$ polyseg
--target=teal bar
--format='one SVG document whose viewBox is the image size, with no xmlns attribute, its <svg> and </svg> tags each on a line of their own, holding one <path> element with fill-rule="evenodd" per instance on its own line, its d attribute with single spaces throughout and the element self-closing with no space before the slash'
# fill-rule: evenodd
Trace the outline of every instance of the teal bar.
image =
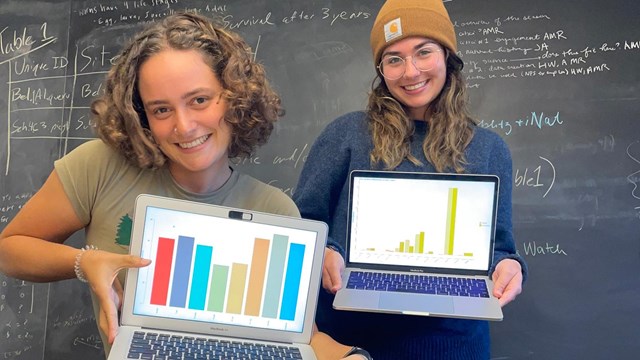
<svg viewBox="0 0 640 360">
<path fill-rule="evenodd" d="M 303 264 L 305 249 L 305 245 L 301 244 L 291 243 L 289 249 L 289 255 L 282 298 L 282 307 L 280 313 L 280 319 L 294 321 L 300 288 L 301 275 Z"/>
<path fill-rule="evenodd" d="M 208 283 L 209 281 L 209 274 L 211 266 L 212 252 L 212 246 L 197 245 L 196 250 L 194 266 L 192 277 L 192 283 L 190 292 L 188 308 L 198 310 L 204 310 Z"/>
</svg>

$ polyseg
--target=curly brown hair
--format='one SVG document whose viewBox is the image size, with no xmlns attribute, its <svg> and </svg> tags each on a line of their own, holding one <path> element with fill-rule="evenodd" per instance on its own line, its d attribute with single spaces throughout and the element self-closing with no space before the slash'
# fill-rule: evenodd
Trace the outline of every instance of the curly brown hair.
<svg viewBox="0 0 640 360">
<path fill-rule="evenodd" d="M 423 151 L 426 158 L 439 172 L 451 171 L 462 173 L 466 164 L 464 152 L 473 137 L 473 130 L 475 122 L 469 114 L 465 82 L 461 72 L 463 65 L 462 60 L 453 53 L 446 49 L 447 77 L 442 90 L 429 106 L 429 133 L 423 141 Z M 398 166 L 405 158 L 418 166 L 421 162 L 410 153 L 410 140 L 414 133 L 414 122 L 408 117 L 403 105 L 394 98 L 388 89 L 382 76 L 379 72 L 372 84 L 372 90 L 369 95 L 367 111 L 373 136 L 374 148 L 370 155 L 372 165 L 383 163 L 386 170 L 391 170 Z"/>
<path fill-rule="evenodd" d="M 138 89 L 138 72 L 143 63 L 153 55 L 167 49 L 182 50 L 196 50 L 200 52 L 224 88 L 223 95 L 229 106 L 224 118 L 232 129 L 232 137 L 228 152 L 229 158 L 248 158 L 257 147 L 267 142 L 276 121 L 284 114 L 280 98 L 268 83 L 263 66 L 254 61 L 251 49 L 239 35 L 225 29 L 206 17 L 189 13 L 175 13 L 139 32 L 123 50 L 107 75 L 105 93 L 91 104 L 97 134 L 106 143 L 118 151 L 130 161 L 141 168 L 159 168 L 168 160 L 157 145 L 151 134 Z"/>
</svg>

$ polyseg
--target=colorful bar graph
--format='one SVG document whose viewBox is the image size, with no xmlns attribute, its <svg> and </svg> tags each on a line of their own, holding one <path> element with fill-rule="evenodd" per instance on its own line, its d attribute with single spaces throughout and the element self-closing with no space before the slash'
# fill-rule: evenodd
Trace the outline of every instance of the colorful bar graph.
<svg viewBox="0 0 640 360">
<path fill-rule="evenodd" d="M 244 313 L 246 315 L 258 316 L 260 312 L 260 308 L 262 300 L 264 281 L 270 242 L 270 240 L 256 238 L 254 241 L 253 255 L 251 263 L 251 268 L 249 278 L 245 308 Z"/>
<path fill-rule="evenodd" d="M 297 302 L 301 277 L 302 268 L 305 250 L 305 245 L 293 243 L 289 247 L 289 254 L 284 284 L 281 309 L 279 318 L 282 320 L 294 320 L 297 306 Z"/>
<path fill-rule="evenodd" d="M 449 191 L 448 197 L 447 216 L 445 234 L 445 244 L 444 253 L 447 255 L 453 255 L 454 244 L 455 226 L 457 203 L 458 188 L 450 188 Z"/>
<path fill-rule="evenodd" d="M 229 290 L 227 299 L 226 313 L 240 314 L 242 309 L 248 266 L 248 264 L 232 263 Z"/>
<path fill-rule="evenodd" d="M 158 237 L 158 245 L 152 283 L 150 303 L 154 305 L 167 306 L 232 314 L 239 314 L 291 321 L 295 320 L 299 297 L 303 264 L 305 257 L 305 244 L 291 243 L 288 236 L 275 234 L 272 239 L 254 238 L 250 263 L 236 262 L 228 259 L 230 265 L 222 265 L 220 252 L 217 252 L 215 245 L 197 243 L 194 237 L 180 236 L 176 238 Z"/>
<path fill-rule="evenodd" d="M 211 280 L 209 295 L 209 299 L 207 307 L 207 311 L 223 312 L 224 301 L 227 287 L 229 270 L 229 266 L 219 265 L 213 265 Z"/>
<path fill-rule="evenodd" d="M 151 297 L 150 303 L 156 305 L 166 305 L 167 300 L 173 255 L 175 240 L 173 239 L 160 237 L 158 243 L 153 279 Z"/>
<path fill-rule="evenodd" d="M 185 307 L 190 274 L 190 269 L 192 261 L 194 241 L 194 237 L 179 236 L 173 274 L 172 288 L 170 300 L 170 306 L 177 307 Z"/>
<path fill-rule="evenodd" d="M 189 303 L 188 308 L 198 310 L 204 310 L 210 271 L 211 267 L 212 251 L 212 246 L 197 245 L 193 270 L 192 280 L 189 298 Z"/>
<path fill-rule="evenodd" d="M 271 253 L 271 259 L 268 268 L 267 278 L 262 315 L 264 317 L 276 319 L 281 297 L 281 291 L 285 266 L 288 238 L 287 236 L 279 235 L 275 234 L 273 238 Z"/>
</svg>

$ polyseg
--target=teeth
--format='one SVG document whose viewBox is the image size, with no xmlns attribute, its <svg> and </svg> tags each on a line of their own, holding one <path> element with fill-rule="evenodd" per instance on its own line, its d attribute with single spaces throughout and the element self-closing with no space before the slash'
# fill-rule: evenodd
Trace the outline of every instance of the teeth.
<svg viewBox="0 0 640 360">
<path fill-rule="evenodd" d="M 414 85 L 405 86 L 405 89 L 410 90 L 414 90 L 419 88 L 425 85 L 426 83 L 426 81 L 424 81 Z"/>
<path fill-rule="evenodd" d="M 205 135 L 192 141 L 187 143 L 178 143 L 178 144 L 181 148 L 186 149 L 192 148 L 201 144 L 205 142 L 209 137 L 209 135 Z"/>
</svg>

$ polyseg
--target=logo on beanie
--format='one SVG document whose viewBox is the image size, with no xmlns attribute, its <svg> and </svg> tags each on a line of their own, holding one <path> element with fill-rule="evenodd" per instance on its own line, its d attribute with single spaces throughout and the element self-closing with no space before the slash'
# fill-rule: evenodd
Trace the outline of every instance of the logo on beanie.
<svg viewBox="0 0 640 360">
<path fill-rule="evenodd" d="M 400 17 L 390 21 L 384 25 L 385 42 L 388 42 L 398 37 L 402 36 L 402 26 Z"/>
</svg>

